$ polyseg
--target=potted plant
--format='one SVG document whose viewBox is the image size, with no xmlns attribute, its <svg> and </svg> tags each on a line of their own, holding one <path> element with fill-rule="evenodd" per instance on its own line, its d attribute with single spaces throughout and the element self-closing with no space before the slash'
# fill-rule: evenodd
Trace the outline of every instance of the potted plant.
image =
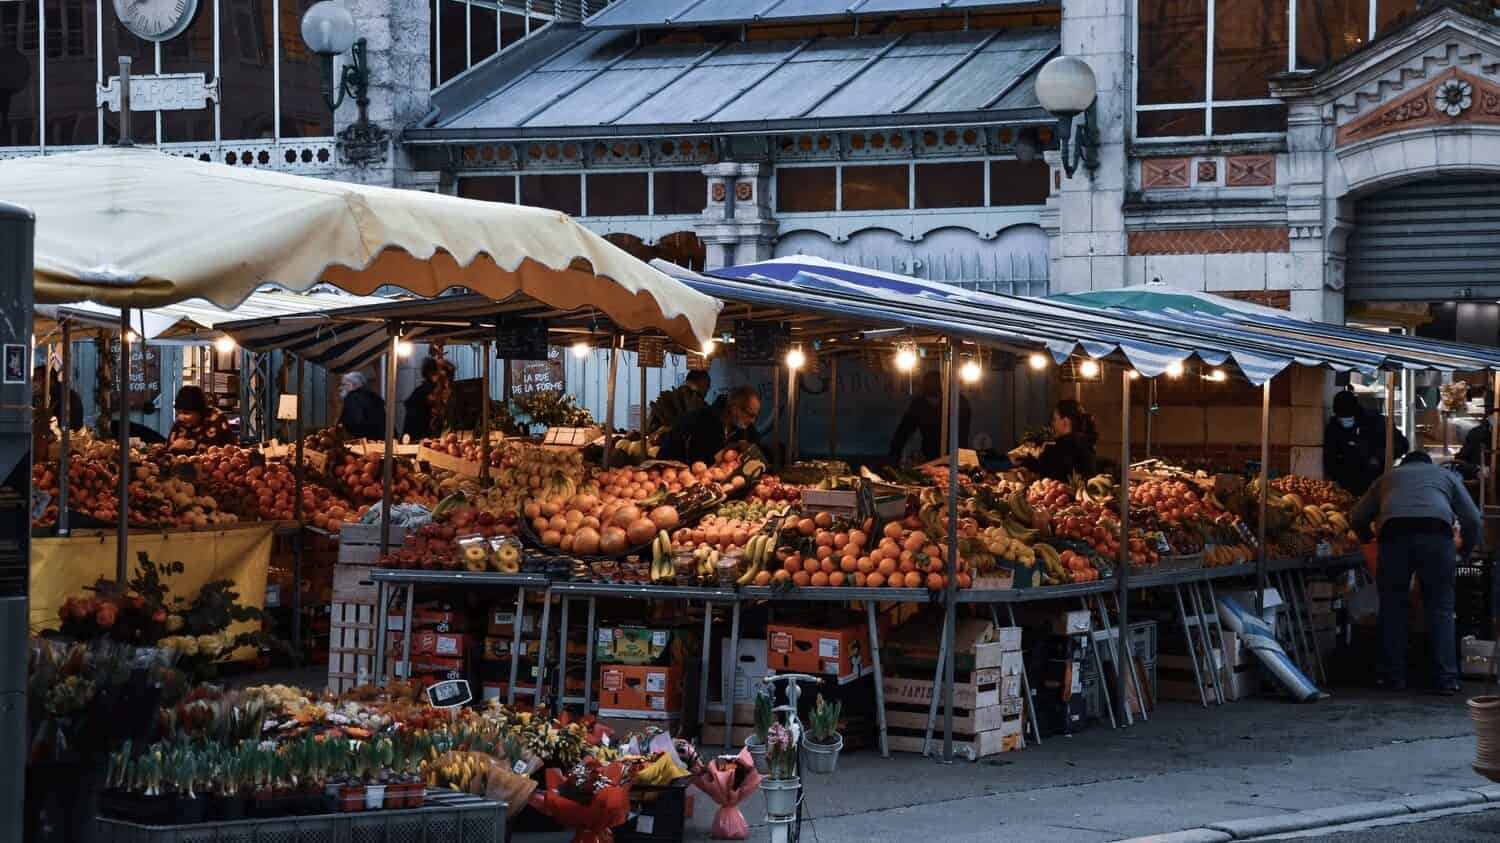
<svg viewBox="0 0 1500 843">
<path fill-rule="evenodd" d="M 378 810 L 384 807 L 386 789 L 386 785 L 390 777 L 390 766 L 393 756 L 392 744 L 388 738 L 373 737 L 362 743 L 357 753 L 357 766 L 361 777 L 365 783 L 365 810 Z"/>
<path fill-rule="evenodd" d="M 231 821 L 243 819 L 246 814 L 245 772 L 247 755 L 247 749 L 244 746 L 222 752 L 214 766 L 217 790 L 210 802 L 210 813 L 216 820 Z"/>
<path fill-rule="evenodd" d="M 763 685 L 756 692 L 754 703 L 754 720 L 753 733 L 745 740 L 745 746 L 752 758 L 756 769 L 763 774 L 769 772 L 766 761 L 766 749 L 768 734 L 773 722 L 773 708 L 770 690 Z"/>
<path fill-rule="evenodd" d="M 365 810 L 366 800 L 366 791 L 365 786 L 359 775 L 358 745 L 346 738 L 329 738 L 331 755 L 337 770 L 332 786 L 336 800 L 336 809 L 341 812 L 356 812 Z"/>
<path fill-rule="evenodd" d="M 164 769 L 166 781 L 171 794 L 171 815 L 173 824 L 195 824 L 203 822 L 206 812 L 206 801 L 199 798 L 197 793 L 200 759 L 196 750 L 189 744 L 179 744 L 169 749 L 164 758 Z"/>
<path fill-rule="evenodd" d="M 761 789 L 766 795 L 767 817 L 789 817 L 794 815 L 800 790 L 800 780 L 798 776 L 798 747 L 789 730 L 783 724 L 775 723 L 768 729 L 766 744 L 766 760 L 768 772 L 761 782 Z"/>
<path fill-rule="evenodd" d="M 802 737 L 802 747 L 806 754 L 806 765 L 809 771 L 815 773 L 833 773 L 844 741 L 837 729 L 841 718 L 842 702 L 827 703 L 820 693 L 810 717 L 809 728 Z"/>
</svg>

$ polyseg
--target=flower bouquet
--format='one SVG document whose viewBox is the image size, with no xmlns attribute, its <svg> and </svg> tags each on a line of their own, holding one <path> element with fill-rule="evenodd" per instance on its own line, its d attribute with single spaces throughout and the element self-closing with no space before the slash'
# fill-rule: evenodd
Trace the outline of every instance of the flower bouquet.
<svg viewBox="0 0 1500 843">
<path fill-rule="evenodd" d="M 546 768 L 546 788 L 531 795 L 531 804 L 539 811 L 551 817 L 561 825 L 574 830 L 573 843 L 613 843 L 614 837 L 611 829 L 624 823 L 628 816 L 628 795 L 621 783 L 621 766 L 618 762 L 604 766 L 590 758 L 576 764 L 567 774 L 556 768 Z"/>
<path fill-rule="evenodd" d="M 761 776 L 748 749 L 742 749 L 737 756 L 721 756 L 708 763 L 694 779 L 694 784 L 719 806 L 710 829 L 710 836 L 716 839 L 743 840 L 748 838 L 750 828 L 738 805 L 758 789 Z"/>
</svg>

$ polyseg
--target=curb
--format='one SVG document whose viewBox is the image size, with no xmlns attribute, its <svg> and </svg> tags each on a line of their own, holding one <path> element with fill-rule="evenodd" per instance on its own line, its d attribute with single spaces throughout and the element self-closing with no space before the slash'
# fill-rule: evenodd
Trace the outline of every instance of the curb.
<svg viewBox="0 0 1500 843">
<path fill-rule="evenodd" d="M 1201 827 L 1160 834 L 1130 838 L 1119 843 L 1222 843 L 1400 816 L 1500 801 L 1500 785 L 1487 785 L 1474 788 L 1458 789 L 1406 796 L 1388 800 L 1358 803 L 1262 817 L 1208 823 Z"/>
</svg>

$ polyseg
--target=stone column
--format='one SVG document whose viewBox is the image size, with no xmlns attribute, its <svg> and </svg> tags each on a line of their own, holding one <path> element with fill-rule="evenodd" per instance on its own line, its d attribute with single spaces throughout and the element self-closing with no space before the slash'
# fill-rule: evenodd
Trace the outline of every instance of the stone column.
<svg viewBox="0 0 1500 843">
<path fill-rule="evenodd" d="M 1099 167 L 1091 173 L 1081 167 L 1070 179 L 1063 174 L 1042 221 L 1051 239 L 1051 292 L 1065 292 L 1117 287 L 1126 283 L 1127 238 L 1124 229 L 1123 201 L 1129 163 L 1126 151 L 1126 130 L 1129 105 L 1129 21 L 1124 0 L 1099 0 L 1088 3 L 1064 4 L 1061 32 L 1061 54 L 1076 56 L 1088 62 L 1099 82 L 1095 110 L 1097 121 Z M 1061 175 L 1061 162 L 1055 151 L 1046 158 Z"/>
<path fill-rule="evenodd" d="M 399 142 L 403 128 L 422 119 L 430 109 L 430 65 L 429 42 L 431 28 L 428 6 L 424 0 L 343 0 L 355 18 L 357 36 L 366 39 L 366 59 L 370 77 L 368 119 L 374 126 L 371 161 L 352 161 L 347 154 L 355 150 L 349 128 L 357 121 L 358 110 L 352 98 L 347 98 L 335 115 L 335 131 L 340 140 L 335 179 L 382 186 L 425 187 L 436 183 L 436 174 L 419 174 L 412 172 L 411 161 Z M 349 59 L 347 55 L 335 60 L 337 73 Z"/>
<path fill-rule="evenodd" d="M 776 225 L 770 204 L 770 166 L 759 163 L 723 162 L 702 167 L 708 183 L 707 207 L 695 231 L 706 247 L 706 268 L 714 269 L 768 259 L 773 256 L 776 233 Z"/>
</svg>

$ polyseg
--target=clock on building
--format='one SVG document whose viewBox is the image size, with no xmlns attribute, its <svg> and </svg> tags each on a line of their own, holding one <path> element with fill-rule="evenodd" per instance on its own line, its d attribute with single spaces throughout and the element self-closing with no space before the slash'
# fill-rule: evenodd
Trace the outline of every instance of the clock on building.
<svg viewBox="0 0 1500 843">
<path fill-rule="evenodd" d="M 194 18 L 198 8 L 198 0 L 113 0 L 113 5 L 118 18 L 130 32 L 142 39 L 154 42 L 163 42 L 178 36 L 188 28 Z"/>
</svg>

